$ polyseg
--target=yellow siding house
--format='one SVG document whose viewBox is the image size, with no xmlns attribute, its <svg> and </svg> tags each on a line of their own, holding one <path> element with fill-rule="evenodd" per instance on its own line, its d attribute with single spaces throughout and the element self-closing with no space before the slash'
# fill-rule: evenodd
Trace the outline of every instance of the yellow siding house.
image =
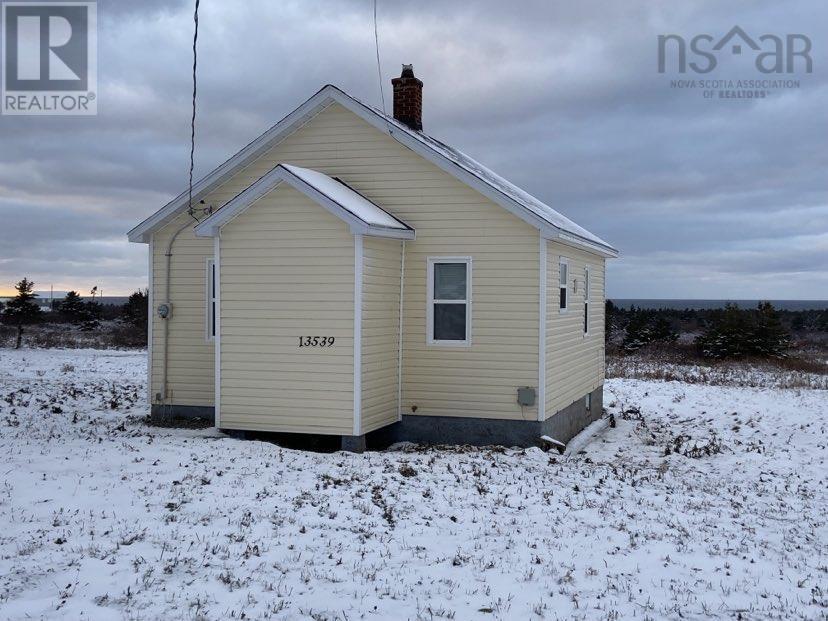
<svg viewBox="0 0 828 621">
<path fill-rule="evenodd" d="M 184 192 L 128 233 L 131 241 L 149 244 L 150 319 L 148 393 L 154 415 L 207 416 L 222 430 L 341 436 L 343 449 L 362 450 L 368 443 L 398 441 L 532 445 L 545 435 L 565 443 L 601 414 L 604 371 L 605 259 L 618 256 L 615 248 L 462 153 L 422 132 L 422 84 L 408 65 L 394 81 L 394 116 L 388 116 L 329 84 L 193 186 L 193 200 Z"/>
</svg>

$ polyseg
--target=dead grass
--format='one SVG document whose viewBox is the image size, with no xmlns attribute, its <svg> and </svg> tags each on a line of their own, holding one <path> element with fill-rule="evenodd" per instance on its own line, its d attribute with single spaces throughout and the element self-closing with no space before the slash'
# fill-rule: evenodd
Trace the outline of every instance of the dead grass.
<svg viewBox="0 0 828 621">
<path fill-rule="evenodd" d="M 795 389 L 800 388 L 828 390 L 828 369 L 825 364 L 819 365 L 813 362 L 791 359 L 779 361 L 728 361 L 692 364 L 672 362 L 662 359 L 636 355 L 637 356 L 608 357 L 606 373 L 608 378 L 617 378 L 666 381 L 677 381 L 692 384 L 700 384 L 760 388 L 772 388 Z"/>
</svg>

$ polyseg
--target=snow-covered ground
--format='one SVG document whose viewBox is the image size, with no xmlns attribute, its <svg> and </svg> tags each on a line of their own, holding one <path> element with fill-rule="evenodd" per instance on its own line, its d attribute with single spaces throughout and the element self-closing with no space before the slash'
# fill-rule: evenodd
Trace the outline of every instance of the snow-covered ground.
<svg viewBox="0 0 828 621">
<path fill-rule="evenodd" d="M 826 476 L 828 393 L 823 390 L 754 388 L 615 378 L 606 384 L 605 402 L 618 423 L 570 458 L 533 449 L 407 449 L 363 454 L 321 454 L 282 449 L 272 444 L 219 437 L 212 431 L 164 429 L 145 426 L 145 354 L 91 350 L 0 351 L 0 618 L 99 619 L 707 619 L 819 619 L 828 616 L 828 546 Z"/>
</svg>

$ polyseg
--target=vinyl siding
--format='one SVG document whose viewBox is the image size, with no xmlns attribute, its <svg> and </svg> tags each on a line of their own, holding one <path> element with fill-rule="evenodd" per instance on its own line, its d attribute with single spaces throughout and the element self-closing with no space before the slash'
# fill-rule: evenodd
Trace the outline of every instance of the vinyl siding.
<svg viewBox="0 0 828 621">
<path fill-rule="evenodd" d="M 417 241 L 406 243 L 406 262 L 403 355 L 403 414 L 432 415 L 537 420 L 537 407 L 521 409 L 516 400 L 517 387 L 525 386 L 538 387 L 539 259 L 537 231 L 502 209 L 459 184 L 446 186 L 442 198 L 422 197 L 420 206 L 395 205 L 392 211 L 417 229 Z M 435 256 L 470 256 L 472 261 L 471 345 L 467 347 L 431 345 L 426 344 L 427 258 Z"/>
<path fill-rule="evenodd" d="M 376 238 L 365 236 L 363 243 L 362 381 L 362 432 L 366 433 L 397 421 L 398 389 L 398 361 L 401 250 L 402 242 L 398 240 Z"/>
<path fill-rule="evenodd" d="M 547 322 L 546 371 L 547 379 L 545 416 L 549 417 L 602 385 L 604 380 L 604 312 L 604 295 L 605 262 L 602 258 L 550 240 L 547 244 Z M 559 260 L 561 256 L 568 258 L 568 308 L 564 313 L 560 313 Z M 586 264 L 590 266 L 590 291 L 589 334 L 585 336 L 583 329 L 584 295 L 584 277 Z M 579 285 L 576 292 L 573 284 L 577 279 Z"/>
<path fill-rule="evenodd" d="M 220 234 L 221 427 L 225 428 L 308 433 L 353 434 L 353 350 L 354 238 L 346 224 L 295 190 L 282 184 L 223 227 Z M 298 336 L 335 336 L 334 347 L 298 347 Z"/>
<path fill-rule="evenodd" d="M 155 395 L 161 391 L 163 374 L 164 322 L 169 321 L 169 341 L 167 395 L 169 404 L 180 405 L 212 406 L 214 402 L 214 343 L 206 339 L 206 259 L 213 256 L 213 240 L 195 237 L 189 226 L 178 235 L 172 248 L 171 279 L 170 296 L 173 310 L 171 319 L 163 320 L 155 316 L 152 323 L 151 374 L 151 398 L 155 403 Z M 152 284 L 152 300 L 155 307 L 164 302 L 166 295 L 166 254 L 169 241 L 179 227 L 188 222 L 194 222 L 186 212 L 153 235 Z"/>
<path fill-rule="evenodd" d="M 537 420 L 537 408 L 520 408 L 516 401 L 517 387 L 538 385 L 539 264 L 538 231 L 339 105 L 334 103 L 204 199 L 217 209 L 281 161 L 311 168 L 339 178 L 417 230 L 417 240 L 406 243 L 405 307 L 404 311 L 403 412 L 416 414 Z M 473 257 L 472 345 L 466 349 L 426 345 L 426 265 L 428 256 L 460 255 Z M 194 331 L 178 344 L 182 350 L 196 348 Z M 328 245 L 321 242 L 315 250 L 321 261 L 331 256 Z M 189 321 L 203 323 L 203 305 Z M 212 254 L 211 240 L 204 240 L 204 257 Z M 212 384 L 212 374 L 206 372 L 199 378 L 207 385 Z M 156 243 L 155 254 L 164 253 Z M 202 297 L 202 286 L 195 287 Z"/>
</svg>

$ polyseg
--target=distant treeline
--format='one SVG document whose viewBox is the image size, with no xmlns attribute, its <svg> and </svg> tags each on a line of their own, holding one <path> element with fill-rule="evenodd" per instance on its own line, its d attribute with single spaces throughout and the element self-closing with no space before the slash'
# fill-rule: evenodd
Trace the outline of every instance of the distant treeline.
<svg viewBox="0 0 828 621">
<path fill-rule="evenodd" d="M 680 335 L 689 335 L 693 340 L 683 339 L 683 345 L 691 344 L 699 355 L 713 359 L 754 357 L 777 358 L 786 356 L 793 336 L 815 333 L 828 333 L 828 310 L 777 310 L 769 302 L 760 302 L 753 308 L 741 308 L 735 304 L 727 304 L 724 308 L 708 309 L 662 309 L 620 308 L 608 300 L 606 304 L 606 336 L 611 348 L 622 353 L 631 353 L 652 345 L 668 345 L 678 343 Z"/>
<path fill-rule="evenodd" d="M 44 312 L 37 295 L 34 291 L 34 283 L 26 277 L 15 284 L 16 296 L 4 302 L 0 302 L 0 319 L 4 325 L 16 328 L 15 347 L 20 348 L 24 327 L 40 323 L 61 323 L 75 326 L 85 332 L 94 332 L 100 329 L 102 322 L 114 322 L 118 324 L 115 333 L 119 345 L 128 347 L 141 346 L 147 342 L 148 294 L 146 290 L 135 291 L 122 305 L 102 304 L 97 298 L 97 287 L 92 287 L 90 299 L 83 299 L 77 291 L 70 291 L 62 300 L 55 301 L 52 312 Z"/>
</svg>

